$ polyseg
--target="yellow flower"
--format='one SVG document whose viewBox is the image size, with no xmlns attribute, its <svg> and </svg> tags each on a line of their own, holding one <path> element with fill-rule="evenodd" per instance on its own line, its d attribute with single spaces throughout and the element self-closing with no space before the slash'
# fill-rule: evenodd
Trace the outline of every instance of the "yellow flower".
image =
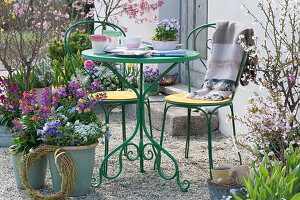
<svg viewBox="0 0 300 200">
<path fill-rule="evenodd" d="M 132 67 L 133 65 L 133 63 L 127 63 L 128 68 L 129 67 Z"/>
<path fill-rule="evenodd" d="M 77 111 L 80 110 L 80 107 L 77 107 L 76 109 Z"/>
<path fill-rule="evenodd" d="M 92 110 L 89 108 L 87 108 L 87 111 L 90 112 Z"/>
<path fill-rule="evenodd" d="M 85 101 L 86 100 L 82 99 L 77 100 L 81 103 L 85 103 Z"/>
<path fill-rule="evenodd" d="M 4 32 L 3 31 L 2 27 L 0 30 L 0 33 Z"/>
</svg>

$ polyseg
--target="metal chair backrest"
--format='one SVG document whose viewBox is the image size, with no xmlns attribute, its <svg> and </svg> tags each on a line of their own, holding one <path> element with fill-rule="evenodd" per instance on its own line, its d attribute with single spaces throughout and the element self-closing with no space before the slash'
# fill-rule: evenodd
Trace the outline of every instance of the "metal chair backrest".
<svg viewBox="0 0 300 200">
<path fill-rule="evenodd" d="M 209 28 L 211 28 L 215 29 L 216 27 L 216 23 L 212 23 L 210 24 L 206 24 L 198 27 L 192 30 L 189 34 L 186 40 L 186 49 L 189 49 L 197 51 L 199 50 L 199 46 L 197 46 L 197 40 L 200 33 L 206 32 L 207 35 L 207 33 Z M 247 53 L 245 50 L 243 56 L 240 66 L 239 71 L 237 77 L 235 81 L 235 87 L 237 88 L 239 84 L 239 80 L 240 80 L 244 62 L 245 62 L 246 57 Z M 188 90 L 189 94 L 191 92 L 190 73 L 190 64 L 188 61 L 187 66 L 187 70 L 188 86 Z M 203 42 L 203 46 L 204 44 L 207 50 L 207 51 L 211 50 L 209 43 L 213 44 L 212 43 L 212 38 L 208 38 L 204 41 Z M 206 65 L 203 59 L 200 54 L 200 58 L 199 59 L 205 68 L 207 70 Z M 190 42 L 192 39 L 192 47 L 189 47 Z M 233 91 L 232 98 L 233 99 L 235 94 Z M 249 45 L 249 41 L 247 41 L 247 46 Z"/>
<path fill-rule="evenodd" d="M 81 68 L 85 69 L 83 65 L 81 63 L 81 58 L 77 56 L 78 52 L 75 52 L 74 47 L 73 49 L 74 44 L 70 41 L 71 36 L 79 30 L 86 34 L 91 35 L 92 35 L 97 32 L 98 34 L 102 34 L 103 29 L 104 30 L 111 29 L 111 30 L 120 31 L 122 34 L 122 36 L 126 37 L 125 31 L 121 29 L 121 28 L 114 24 L 102 21 L 82 21 L 84 22 L 79 22 L 74 24 L 68 28 L 66 32 L 65 31 L 64 40 L 65 46 L 73 72 L 75 77 L 77 77 L 76 70 L 76 66 L 83 67 Z M 81 38 L 77 38 L 79 42 L 80 50 L 92 49 L 92 44 L 90 39 L 90 35 L 88 38 L 84 36 L 81 36 Z M 125 75 L 125 63 L 123 66 L 123 75 Z"/>
</svg>

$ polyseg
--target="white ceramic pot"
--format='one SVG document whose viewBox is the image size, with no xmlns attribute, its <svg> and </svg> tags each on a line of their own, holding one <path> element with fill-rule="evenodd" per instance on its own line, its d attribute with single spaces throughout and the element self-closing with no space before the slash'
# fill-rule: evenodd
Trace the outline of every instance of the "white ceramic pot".
<svg viewBox="0 0 300 200">
<path fill-rule="evenodd" d="M 173 50 L 175 49 L 177 44 L 178 44 L 178 41 L 152 41 L 153 47 L 154 50 L 161 51 L 166 51 Z"/>
</svg>

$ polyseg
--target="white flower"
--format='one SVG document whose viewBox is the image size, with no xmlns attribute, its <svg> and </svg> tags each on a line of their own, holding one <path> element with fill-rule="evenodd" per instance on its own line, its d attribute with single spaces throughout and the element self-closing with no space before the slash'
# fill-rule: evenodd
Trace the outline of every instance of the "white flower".
<svg viewBox="0 0 300 200">
<path fill-rule="evenodd" d="M 245 36 L 241 34 L 240 36 L 239 34 L 239 40 L 243 39 L 244 37 L 245 39 Z"/>
<path fill-rule="evenodd" d="M 274 154 L 273 150 L 272 152 L 271 150 L 268 154 L 268 156 L 273 156 Z"/>
</svg>

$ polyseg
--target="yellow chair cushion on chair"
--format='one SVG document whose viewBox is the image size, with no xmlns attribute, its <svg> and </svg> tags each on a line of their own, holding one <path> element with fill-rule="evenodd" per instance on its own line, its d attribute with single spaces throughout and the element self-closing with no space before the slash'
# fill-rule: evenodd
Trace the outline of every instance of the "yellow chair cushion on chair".
<svg viewBox="0 0 300 200">
<path fill-rule="evenodd" d="M 105 100 L 132 100 L 137 99 L 137 96 L 135 92 L 127 91 L 104 91 L 102 92 L 98 92 L 101 93 L 105 93 L 106 95 Z M 95 95 L 95 94 L 96 93 L 92 94 Z M 97 92 L 96 94 L 98 94 Z"/>
<path fill-rule="evenodd" d="M 167 101 L 175 103 L 192 104 L 204 104 L 208 105 L 213 104 L 217 104 L 224 103 L 230 101 L 230 99 L 229 97 L 223 100 L 218 101 L 206 100 L 200 100 L 185 98 L 184 96 L 188 94 L 189 93 L 181 93 L 179 94 L 175 94 L 166 96 L 165 99 Z"/>
</svg>

